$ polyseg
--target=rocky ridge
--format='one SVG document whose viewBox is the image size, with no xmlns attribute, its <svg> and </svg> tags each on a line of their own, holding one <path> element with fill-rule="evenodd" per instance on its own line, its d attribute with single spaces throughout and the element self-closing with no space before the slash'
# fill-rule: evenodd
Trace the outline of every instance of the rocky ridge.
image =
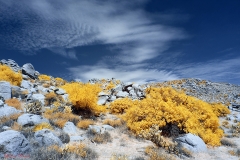
<svg viewBox="0 0 240 160">
<path fill-rule="evenodd" d="M 39 74 L 32 65 L 28 63 L 23 65 L 23 67 L 19 67 L 16 61 L 10 60 L 1 60 L 0 64 L 8 65 L 13 71 L 22 73 L 23 79 L 20 86 L 12 86 L 9 82 L 1 81 L 0 84 L 0 137 L 7 137 L 0 141 L 0 158 L 15 157 L 22 155 L 27 156 L 24 158 L 34 159 L 34 152 L 40 148 L 44 147 L 55 146 L 66 148 L 71 145 L 75 145 L 80 142 L 88 145 L 89 159 L 111 159 L 113 153 L 107 153 L 103 156 L 101 153 L 105 149 L 100 149 L 112 144 L 110 142 L 121 145 L 121 141 L 127 137 L 126 131 L 109 124 L 102 124 L 103 121 L 108 119 L 119 120 L 119 118 L 110 114 L 102 115 L 98 117 L 90 117 L 97 122 L 88 126 L 87 129 L 79 128 L 74 121 L 69 121 L 64 124 L 63 127 L 55 126 L 51 119 L 44 117 L 43 113 L 48 109 L 55 108 L 50 99 L 48 103 L 46 103 L 47 96 L 52 92 L 58 99 L 62 99 L 57 107 L 58 112 L 64 114 L 67 107 L 72 108 L 72 105 L 68 98 L 70 96 L 62 88 L 58 86 L 55 78 L 51 77 L 49 81 L 39 80 L 38 78 Z M 103 81 L 98 79 L 92 79 L 88 82 L 94 84 L 101 83 L 103 91 L 98 94 L 98 105 L 108 105 L 112 102 L 118 99 L 127 98 L 134 100 L 140 100 L 146 98 L 145 89 L 152 86 L 170 86 L 176 89 L 185 91 L 189 95 L 193 96 L 208 102 L 219 102 L 226 105 L 231 103 L 236 104 L 240 103 L 240 86 L 222 83 L 216 83 L 208 81 L 196 79 L 185 79 L 176 81 L 159 83 L 152 83 L 141 85 L 129 82 L 124 83 L 114 79 L 108 79 Z M 182 148 L 186 148 L 194 153 L 203 152 L 207 152 L 207 147 L 200 137 L 190 134 L 186 134 L 175 139 Z M 136 146 L 128 144 L 127 147 L 118 148 L 119 151 L 130 147 L 134 151 L 134 155 L 129 155 L 127 159 L 136 159 L 140 157 L 143 159 L 147 159 L 146 155 L 142 153 L 143 150 L 137 148 L 145 148 L 150 145 L 154 145 L 153 143 L 145 140 L 139 141 L 135 139 L 131 139 L 132 143 L 139 144 Z M 5 103 L 9 99 L 18 99 L 21 103 L 21 107 L 18 109 Z M 97 144 L 94 136 L 105 136 L 107 143 L 108 144 Z M 52 124 L 52 127 L 45 127 L 32 131 L 40 124 Z M 79 154 L 75 155 L 75 151 L 71 155 L 67 155 L 69 159 L 79 158 Z M 117 138 L 113 140 L 107 139 L 106 137 L 110 137 L 114 134 Z M 184 154 L 179 157 L 175 156 L 175 158 L 189 158 Z M 231 120 L 237 119 L 236 115 L 232 115 Z M 19 117 L 7 119 L 7 117 L 14 117 L 16 114 Z M 91 149 L 98 150 L 95 154 Z M 82 121 L 81 115 L 77 121 Z M 16 125 L 21 126 L 16 131 Z M 122 136 L 116 136 L 119 132 Z"/>
</svg>

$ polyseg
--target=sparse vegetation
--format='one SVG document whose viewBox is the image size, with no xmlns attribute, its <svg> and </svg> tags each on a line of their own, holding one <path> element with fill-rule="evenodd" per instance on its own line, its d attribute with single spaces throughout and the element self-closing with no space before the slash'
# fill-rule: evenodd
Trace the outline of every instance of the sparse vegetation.
<svg viewBox="0 0 240 160">
<path fill-rule="evenodd" d="M 145 153 L 149 156 L 149 160 L 176 160 L 176 158 L 174 156 L 167 153 L 165 151 L 158 148 L 155 148 L 151 146 L 149 147 L 148 147 L 145 149 Z"/>
<path fill-rule="evenodd" d="M 90 119 L 83 119 L 85 120 L 81 120 L 77 123 L 77 127 L 81 128 L 82 129 L 86 129 L 90 126 L 88 125 L 93 125 L 94 123 L 94 121 Z"/>
<path fill-rule="evenodd" d="M 19 110 L 22 110 L 21 102 L 16 98 L 11 98 L 13 99 L 9 99 L 4 102 L 9 106 L 13 107 Z"/>
<path fill-rule="evenodd" d="M 18 86 L 20 86 L 22 81 L 22 77 L 21 73 L 17 73 L 12 70 L 11 68 L 6 65 L 1 65 L 0 63 L 0 81 L 5 81 L 9 82 L 13 85 Z"/>
<path fill-rule="evenodd" d="M 118 127 L 124 124 L 124 121 L 120 119 L 114 119 L 116 120 L 109 119 L 105 119 L 103 122 L 103 124 L 107 124 L 113 127 Z"/>
<path fill-rule="evenodd" d="M 34 126 L 33 131 L 36 132 L 43 129 L 48 129 L 53 130 L 52 126 L 48 123 L 44 122 L 39 124 L 38 124 Z"/>
</svg>

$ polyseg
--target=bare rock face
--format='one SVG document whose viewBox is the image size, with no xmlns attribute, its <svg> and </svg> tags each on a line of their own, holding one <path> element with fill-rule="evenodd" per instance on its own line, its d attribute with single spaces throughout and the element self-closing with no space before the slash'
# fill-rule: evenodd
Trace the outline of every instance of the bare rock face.
<svg viewBox="0 0 240 160">
<path fill-rule="evenodd" d="M 1 139 L 0 137 L 0 157 L 3 158 L 5 154 L 8 154 L 16 156 L 16 155 L 29 153 L 31 151 L 30 147 L 29 142 L 20 132 L 12 130 L 6 130 L 8 131 L 1 132 L 0 135 Z"/>
<path fill-rule="evenodd" d="M 22 74 L 26 75 L 33 79 L 37 79 L 38 75 L 38 74 L 35 70 L 32 64 L 28 63 L 26 64 L 24 64 L 22 68 Z"/>
<path fill-rule="evenodd" d="M 1 81 L 0 82 L 0 96 L 4 98 L 6 101 L 6 99 L 10 99 L 11 97 L 11 86 L 9 82 Z"/>
</svg>

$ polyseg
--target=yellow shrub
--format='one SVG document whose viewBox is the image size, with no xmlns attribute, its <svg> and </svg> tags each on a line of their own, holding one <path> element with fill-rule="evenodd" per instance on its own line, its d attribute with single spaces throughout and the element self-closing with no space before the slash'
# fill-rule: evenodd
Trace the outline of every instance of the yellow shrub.
<svg viewBox="0 0 240 160">
<path fill-rule="evenodd" d="M 132 101 L 132 100 L 128 98 L 124 98 L 122 99 L 118 99 L 111 103 L 110 108 L 111 113 L 120 114 L 118 113 L 122 114 L 123 113 L 129 108 L 133 105 L 137 104 L 139 102 Z"/>
<path fill-rule="evenodd" d="M 35 126 L 33 129 L 34 132 L 36 132 L 43 129 L 48 129 L 52 130 L 53 129 L 52 126 L 48 123 L 44 122 L 36 125 Z"/>
<path fill-rule="evenodd" d="M 9 99 L 4 102 L 9 106 L 11 106 L 19 110 L 22 110 L 21 103 L 18 99 L 14 98 L 10 99 Z"/>
<path fill-rule="evenodd" d="M 14 72 L 11 68 L 6 65 L 0 65 L 0 81 L 7 81 L 11 83 L 13 85 L 20 86 L 22 81 L 22 75 L 19 73 Z"/>
<path fill-rule="evenodd" d="M 94 124 L 94 121 L 89 119 L 84 119 L 86 120 L 82 120 L 77 123 L 77 127 L 84 129 L 87 129 L 89 126 L 90 125 Z"/>
<path fill-rule="evenodd" d="M 149 88 L 146 90 L 147 94 L 146 98 L 140 101 L 135 101 L 129 102 L 124 118 L 127 123 L 127 125 L 135 134 L 139 135 L 143 131 L 148 131 L 153 125 L 157 125 L 161 128 L 169 124 L 177 124 L 179 128 L 187 133 L 192 133 L 200 136 L 207 144 L 215 146 L 220 145 L 220 139 L 223 135 L 223 131 L 219 127 L 219 121 L 218 116 L 220 112 L 217 111 L 219 106 L 222 115 L 229 113 L 228 109 L 221 109 L 225 107 L 221 105 L 212 105 L 208 103 L 187 95 L 183 92 L 179 92 L 169 87 L 163 88 Z M 120 106 L 120 102 L 123 101 L 123 104 L 126 105 L 126 99 L 122 99 L 117 102 Z M 115 105 L 113 102 L 113 106 Z"/>
<path fill-rule="evenodd" d="M 84 109 L 89 110 L 96 115 L 100 114 L 100 113 L 105 111 L 105 108 L 102 106 L 98 106 L 97 103 L 98 98 L 98 94 L 101 90 L 101 88 L 96 84 L 88 84 L 90 83 L 85 84 L 77 82 L 72 82 L 74 83 L 68 83 L 61 87 L 69 94 L 69 99 L 72 103 L 75 109 L 78 110 Z"/>
<path fill-rule="evenodd" d="M 39 80 L 48 81 L 52 80 L 51 79 L 51 77 L 47 75 L 42 74 L 38 76 Z"/>
<path fill-rule="evenodd" d="M 56 85 L 56 86 L 60 86 L 65 84 L 67 82 L 61 78 L 57 77 L 56 79 L 55 77 Z"/>
</svg>

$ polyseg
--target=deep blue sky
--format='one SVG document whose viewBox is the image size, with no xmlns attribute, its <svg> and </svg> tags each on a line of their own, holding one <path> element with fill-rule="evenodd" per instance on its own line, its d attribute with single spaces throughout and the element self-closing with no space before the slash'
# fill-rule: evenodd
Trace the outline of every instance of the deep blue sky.
<svg viewBox="0 0 240 160">
<path fill-rule="evenodd" d="M 21 66 L 25 63 L 32 63 L 38 72 L 58 77 L 62 77 L 69 80 L 78 78 L 84 81 L 93 78 L 110 78 L 114 77 L 124 81 L 143 82 L 155 80 L 160 81 L 184 78 L 199 78 L 219 82 L 227 82 L 236 84 L 240 84 L 240 0 L 213 0 L 209 1 L 205 0 L 200 1 L 190 0 L 178 1 L 180 0 L 134 0 L 130 2 L 126 0 L 68 0 L 70 1 L 61 0 L 57 1 L 53 0 L 34 0 L 30 1 L 26 0 L 19 1 L 9 0 L 0 0 L 0 59 L 13 59 Z"/>
</svg>

